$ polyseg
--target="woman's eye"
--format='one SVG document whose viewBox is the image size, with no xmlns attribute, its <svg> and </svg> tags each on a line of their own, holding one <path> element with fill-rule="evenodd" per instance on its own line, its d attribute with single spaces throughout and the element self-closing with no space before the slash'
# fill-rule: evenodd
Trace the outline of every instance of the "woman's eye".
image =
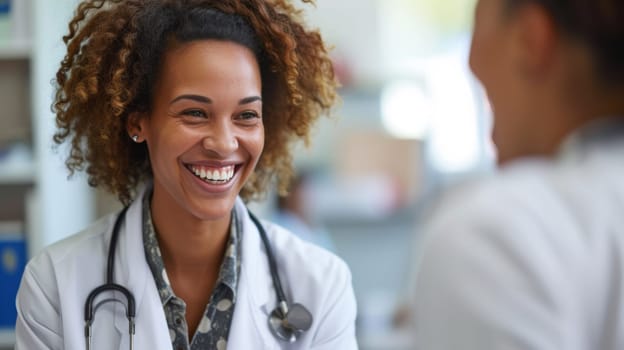
<svg viewBox="0 0 624 350">
<path fill-rule="evenodd" d="M 259 117 L 258 113 L 257 113 L 253 111 L 247 111 L 240 114 L 239 118 L 243 120 L 252 120 Z"/>
<path fill-rule="evenodd" d="M 185 116 L 196 117 L 202 117 L 200 118 L 206 117 L 206 114 L 201 110 L 194 109 L 192 110 L 186 110 L 181 113 Z"/>
</svg>

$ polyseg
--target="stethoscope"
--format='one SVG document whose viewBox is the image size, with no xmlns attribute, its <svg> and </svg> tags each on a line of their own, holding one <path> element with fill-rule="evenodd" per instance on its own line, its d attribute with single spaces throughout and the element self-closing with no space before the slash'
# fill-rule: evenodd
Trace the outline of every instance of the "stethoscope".
<svg viewBox="0 0 624 350">
<path fill-rule="evenodd" d="M 92 326 L 97 309 L 107 302 L 118 302 L 124 306 L 129 326 L 128 332 L 129 336 L 129 348 L 133 350 L 133 340 L 135 332 L 135 322 L 136 312 L 134 295 L 128 289 L 121 285 L 114 283 L 114 262 L 117 242 L 121 224 L 129 207 L 125 207 L 118 216 L 114 224 L 108 252 L 107 265 L 106 283 L 92 290 L 85 301 L 85 330 L 86 350 L 91 349 L 92 333 Z M 269 329 L 276 338 L 290 343 L 295 342 L 300 335 L 311 327 L 313 320 L 311 313 L 302 305 L 298 303 L 289 304 L 284 292 L 277 270 L 277 266 L 268 237 L 261 222 L 249 211 L 249 215 L 259 232 L 266 250 L 272 281 L 277 295 L 278 305 L 270 314 L 268 320 Z M 106 298 L 94 305 L 95 298 L 102 293 L 111 291 L 123 294 L 126 300 L 125 304 L 117 298 Z"/>
</svg>

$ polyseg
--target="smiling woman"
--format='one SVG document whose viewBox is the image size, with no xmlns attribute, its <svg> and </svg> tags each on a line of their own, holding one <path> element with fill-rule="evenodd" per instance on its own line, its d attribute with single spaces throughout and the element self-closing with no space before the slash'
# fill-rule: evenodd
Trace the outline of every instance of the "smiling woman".
<svg viewBox="0 0 624 350">
<path fill-rule="evenodd" d="M 301 12 L 297 10 L 287 1 L 199 1 L 187 4 L 195 11 L 183 12 L 177 2 L 157 1 L 111 1 L 85 1 L 70 26 L 70 33 L 65 38 L 69 49 L 57 74 L 58 89 L 54 107 L 59 128 L 55 141 L 60 143 L 71 136 L 72 152 L 67 164 L 71 172 L 86 168 L 91 185 L 104 187 L 118 195 L 122 202 L 129 203 L 138 183 L 151 176 L 146 147 L 133 145 L 128 138 L 124 121 L 133 111 L 149 111 L 154 101 L 153 91 L 164 59 L 163 48 L 171 49 L 178 44 L 205 38 L 205 32 L 212 32 L 208 38 L 237 43 L 252 51 L 256 57 L 262 80 L 262 95 L 265 109 L 264 124 L 267 141 L 263 155 L 254 174 L 242 192 L 244 199 L 262 194 L 273 176 L 277 178 L 281 190 L 285 190 L 291 175 L 290 142 L 300 138 L 306 141 L 311 127 L 319 116 L 330 109 L 335 100 L 335 82 L 332 65 L 320 36 L 317 31 L 307 31 L 300 21 Z M 226 13 L 240 13 L 239 20 L 226 28 L 218 26 L 218 19 Z M 181 66 L 169 67 L 172 73 L 177 74 Z M 211 10 L 203 13 L 197 9 L 203 7 Z M 215 19 L 202 23 L 207 15 Z M 240 20 L 247 20 L 250 25 L 244 25 Z M 98 103 L 105 98 L 108 103 Z"/>
<path fill-rule="evenodd" d="M 341 260 L 324 250 L 308 244 L 269 222 L 258 222 L 242 202 L 261 195 L 274 179 L 283 190 L 291 177 L 291 142 L 306 141 L 312 124 L 334 104 L 336 85 L 330 60 L 319 33 L 305 29 L 300 12 L 286 1 L 274 0 L 128 0 L 82 1 L 66 35 L 67 53 L 56 76 L 58 85 L 54 107 L 58 129 L 55 142 L 71 141 L 71 152 L 66 164 L 71 172 L 86 169 L 90 185 L 105 187 L 127 206 L 121 213 L 107 216 L 82 232 L 45 250 L 28 264 L 18 295 L 17 348 L 79 349 L 85 345 L 82 329 L 86 330 L 87 348 L 133 347 L 141 349 L 247 349 L 260 347 L 298 349 L 356 349 L 354 330 L 355 304 L 349 270 Z M 125 294 L 126 315 L 115 311 L 109 301 L 116 300 L 110 290 Z M 98 321 L 94 315 L 114 319 L 114 323 Z"/>
</svg>

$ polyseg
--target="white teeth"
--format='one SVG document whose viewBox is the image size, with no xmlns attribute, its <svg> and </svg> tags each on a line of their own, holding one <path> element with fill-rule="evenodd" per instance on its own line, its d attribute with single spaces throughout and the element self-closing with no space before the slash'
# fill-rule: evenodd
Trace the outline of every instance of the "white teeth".
<svg viewBox="0 0 624 350">
<path fill-rule="evenodd" d="M 192 172 L 198 177 L 206 181 L 217 182 L 226 182 L 232 179 L 235 169 L 233 165 L 229 165 L 220 169 L 211 170 L 203 167 L 195 166 L 190 167 Z"/>
</svg>

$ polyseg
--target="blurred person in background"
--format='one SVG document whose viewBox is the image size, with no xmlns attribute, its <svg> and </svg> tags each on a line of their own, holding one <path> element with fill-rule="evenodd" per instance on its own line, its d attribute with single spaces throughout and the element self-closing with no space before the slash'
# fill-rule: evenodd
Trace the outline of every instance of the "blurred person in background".
<svg viewBox="0 0 624 350">
<path fill-rule="evenodd" d="M 335 252 L 335 247 L 332 239 L 329 233 L 319 224 L 314 220 L 309 203 L 312 199 L 309 192 L 312 174 L 304 171 L 300 171 L 291 182 L 288 194 L 284 196 L 278 196 L 277 201 L 277 210 L 272 221 L 277 224 L 287 229 L 306 241 L 313 243 L 330 251 Z"/>
<path fill-rule="evenodd" d="M 470 67 L 486 89 L 494 115 L 493 139 L 498 151 L 500 171 L 491 178 L 462 188 L 442 199 L 428 224 L 415 279 L 415 323 L 418 348 L 430 350 L 530 349 L 535 350 L 624 350 L 624 0 L 480 0 L 477 5 L 470 59 Z"/>
</svg>

